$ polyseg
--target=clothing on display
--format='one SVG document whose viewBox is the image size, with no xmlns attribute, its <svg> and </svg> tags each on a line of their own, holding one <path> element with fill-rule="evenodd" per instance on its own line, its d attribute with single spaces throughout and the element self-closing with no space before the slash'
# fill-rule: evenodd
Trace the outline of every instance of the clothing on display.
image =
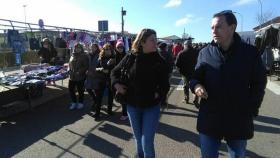
<svg viewBox="0 0 280 158">
<path fill-rule="evenodd" d="M 40 43 L 38 39 L 34 38 L 30 38 L 29 41 L 31 51 L 32 50 L 39 50 L 40 48 Z"/>
<path fill-rule="evenodd" d="M 67 48 L 67 44 L 65 40 L 62 38 L 56 38 L 55 43 L 55 47 L 58 48 Z"/>
<path fill-rule="evenodd" d="M 19 37 L 19 32 L 16 30 L 8 30 L 7 36 L 8 38 L 8 46 L 12 47 L 13 45 L 13 41 L 18 40 L 20 39 L 18 39 Z"/>
</svg>

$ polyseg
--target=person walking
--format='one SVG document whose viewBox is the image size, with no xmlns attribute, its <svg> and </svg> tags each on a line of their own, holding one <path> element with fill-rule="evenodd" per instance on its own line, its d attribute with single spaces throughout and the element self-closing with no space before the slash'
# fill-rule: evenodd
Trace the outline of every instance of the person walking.
<svg viewBox="0 0 280 158">
<path fill-rule="evenodd" d="M 226 141 L 229 157 L 234 158 L 245 158 L 246 154 L 246 150 L 247 140 L 253 138 L 254 132 L 254 127 L 253 120 L 257 115 L 265 93 L 265 89 L 267 80 L 263 63 L 260 54 L 254 46 L 247 44 L 241 40 L 240 36 L 236 33 L 237 21 L 235 16 L 232 11 L 228 10 L 214 14 L 211 27 L 212 31 L 213 41 L 207 46 L 200 51 L 194 74 L 190 82 L 191 91 L 201 98 L 199 112 L 197 122 L 197 128 L 200 138 L 201 150 L 202 158 L 217 158 L 222 138 Z"/>
<path fill-rule="evenodd" d="M 165 61 L 167 65 L 168 69 L 169 76 L 169 80 L 170 80 L 173 70 L 174 62 L 172 54 L 169 52 L 168 51 L 168 45 L 164 42 L 163 42 L 158 45 L 159 51 L 158 51 L 160 55 Z M 167 98 L 168 100 L 168 96 L 166 96 L 162 98 L 162 106 L 165 107 L 168 105 Z"/>
<path fill-rule="evenodd" d="M 127 111 L 128 113 L 129 119 L 134 135 L 136 143 L 138 157 L 143 158 L 155 158 L 154 141 L 155 133 L 159 122 L 160 112 L 160 105 L 162 98 L 166 95 L 169 90 L 168 70 L 167 65 L 164 60 L 157 51 L 157 43 L 156 32 L 151 29 L 143 29 L 137 36 L 132 46 L 132 52 L 125 56 L 123 60 L 113 69 L 111 75 L 112 85 L 115 89 L 117 94 L 121 94 L 126 96 Z M 123 67 L 127 67 L 127 73 L 122 75 L 127 75 L 127 81 L 123 82 L 121 79 Z M 132 63 L 128 68 L 126 64 L 129 59 Z"/>
<path fill-rule="evenodd" d="M 189 103 L 190 96 L 189 95 L 189 82 L 192 75 L 194 71 L 195 67 L 197 61 L 198 53 L 192 46 L 192 39 L 187 39 L 184 43 L 184 49 L 180 52 L 179 53 L 176 59 L 176 60 L 175 64 L 180 73 L 183 77 L 184 84 L 184 88 L 185 102 L 188 103 Z M 199 108 L 198 97 L 195 95 L 193 102 L 196 108 Z"/>
</svg>

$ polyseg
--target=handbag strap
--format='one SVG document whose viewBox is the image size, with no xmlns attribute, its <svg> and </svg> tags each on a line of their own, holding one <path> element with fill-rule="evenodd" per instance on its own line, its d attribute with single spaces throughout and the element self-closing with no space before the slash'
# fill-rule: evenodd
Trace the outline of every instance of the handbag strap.
<svg viewBox="0 0 280 158">
<path fill-rule="evenodd" d="M 134 64 L 136 56 L 131 53 L 130 54 L 129 52 L 128 57 L 124 65 L 123 64 L 123 69 L 127 70 L 130 69 L 133 64 Z"/>
</svg>

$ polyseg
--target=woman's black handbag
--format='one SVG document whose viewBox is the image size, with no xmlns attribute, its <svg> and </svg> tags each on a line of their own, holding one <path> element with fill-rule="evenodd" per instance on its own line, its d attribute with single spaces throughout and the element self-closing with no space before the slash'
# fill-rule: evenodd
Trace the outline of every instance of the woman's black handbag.
<svg viewBox="0 0 280 158">
<path fill-rule="evenodd" d="M 131 54 L 129 54 L 129 56 L 124 63 L 121 69 L 120 78 L 120 80 L 121 84 L 122 84 L 128 87 L 129 85 L 130 76 L 129 71 L 133 64 L 134 64 L 135 60 L 135 55 Z M 124 94 L 116 93 L 115 98 L 116 102 L 117 102 L 121 104 L 125 104 L 127 101 L 127 91 L 126 94 Z"/>
</svg>

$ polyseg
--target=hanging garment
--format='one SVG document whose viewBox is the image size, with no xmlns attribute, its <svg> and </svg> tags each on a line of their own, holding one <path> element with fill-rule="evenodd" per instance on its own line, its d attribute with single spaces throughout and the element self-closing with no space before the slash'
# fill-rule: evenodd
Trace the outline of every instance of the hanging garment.
<svg viewBox="0 0 280 158">
<path fill-rule="evenodd" d="M 67 43 L 66 42 L 63 38 L 56 38 L 55 43 L 55 47 L 58 48 L 66 48 L 67 47 Z"/>
<path fill-rule="evenodd" d="M 264 53 L 262 55 L 262 60 L 267 70 L 269 71 L 272 67 L 274 59 L 273 57 L 273 53 L 270 47 L 266 47 L 268 48 L 265 48 Z"/>
<path fill-rule="evenodd" d="M 11 47 L 13 46 L 13 41 L 17 41 L 15 40 L 19 41 L 20 36 L 19 38 L 19 32 L 16 30 L 8 30 L 7 37 L 8 35 L 8 46 Z"/>
<path fill-rule="evenodd" d="M 33 50 L 39 50 L 40 48 L 40 43 L 38 39 L 34 38 L 30 38 L 29 41 L 30 49 Z"/>
</svg>

